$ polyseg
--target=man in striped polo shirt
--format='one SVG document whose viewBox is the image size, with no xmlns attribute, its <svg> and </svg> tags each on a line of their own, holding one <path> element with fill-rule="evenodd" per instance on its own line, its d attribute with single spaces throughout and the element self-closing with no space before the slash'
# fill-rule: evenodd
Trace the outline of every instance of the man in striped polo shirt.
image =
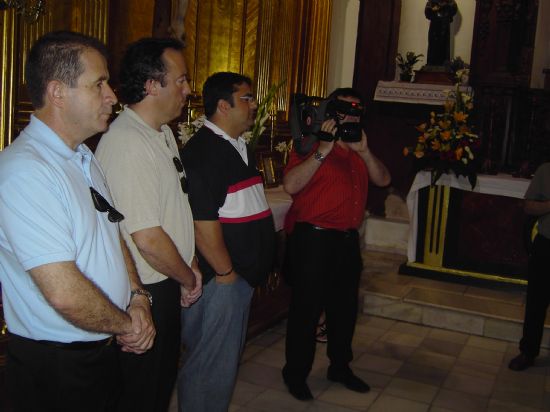
<svg viewBox="0 0 550 412">
<path fill-rule="evenodd" d="M 256 167 L 254 155 L 249 151 L 241 135 L 252 126 L 257 108 L 251 89 L 251 80 L 239 74 L 224 72 L 215 74 L 208 78 L 203 87 L 203 100 L 206 118 L 204 126 L 191 138 L 182 151 L 182 159 L 188 178 L 189 198 L 194 218 L 197 254 L 203 278 L 203 297 L 182 314 L 183 328 L 182 335 L 186 350 L 178 384 L 179 411 L 227 411 L 232 395 L 240 357 L 245 340 L 249 309 L 254 287 L 264 283 L 273 264 L 275 237 L 272 216 L 264 194 L 262 181 Z"/>
</svg>

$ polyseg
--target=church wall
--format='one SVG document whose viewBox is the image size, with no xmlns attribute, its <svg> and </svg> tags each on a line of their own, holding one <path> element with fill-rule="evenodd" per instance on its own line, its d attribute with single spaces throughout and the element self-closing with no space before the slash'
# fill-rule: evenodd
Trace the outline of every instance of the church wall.
<svg viewBox="0 0 550 412">
<path fill-rule="evenodd" d="M 329 92 L 339 87 L 351 87 L 353 82 L 353 74 L 355 58 L 355 53 L 360 0 L 340 0 L 333 3 L 333 10 L 331 24 L 330 44 L 328 74 L 327 79 L 327 91 Z"/>
</svg>

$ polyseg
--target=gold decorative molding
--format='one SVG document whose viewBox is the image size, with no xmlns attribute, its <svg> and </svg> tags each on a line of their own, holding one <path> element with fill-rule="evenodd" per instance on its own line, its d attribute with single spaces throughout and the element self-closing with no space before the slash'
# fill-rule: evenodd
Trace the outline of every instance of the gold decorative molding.
<svg viewBox="0 0 550 412">
<path fill-rule="evenodd" d="M 192 79 L 192 88 L 200 94 L 205 78 L 218 71 L 232 71 L 242 73 L 252 78 L 257 96 L 260 100 L 265 96 L 270 86 L 287 80 L 276 102 L 277 111 L 288 112 L 290 94 L 297 91 L 322 96 L 326 94 L 330 25 L 332 9 L 332 0 L 223 0 L 189 0 L 184 22 L 187 47 L 184 53 Z"/>
<path fill-rule="evenodd" d="M 55 2 L 49 1 L 46 4 L 45 14 L 39 18 L 37 22 L 32 24 L 27 23 L 20 15 L 16 15 L 13 10 L 0 11 L 0 20 L 2 24 L 2 35 L 1 58 L 2 68 L 0 98 L 0 149 L 10 144 L 24 126 L 28 123 L 30 114 L 33 110 L 24 85 L 24 65 L 28 52 L 35 40 L 45 33 L 56 30 L 70 30 L 84 33 L 96 37 L 106 43 L 107 37 L 109 0 L 60 0 Z"/>
<path fill-rule="evenodd" d="M 13 10 L 4 12 L 1 16 L 2 26 L 2 40 L 0 53 L 2 64 L 2 71 L 0 81 L 0 151 L 7 143 L 11 142 L 11 134 L 8 132 L 12 129 L 13 117 L 13 105 L 10 103 L 13 101 L 14 89 L 15 40 L 13 35 L 15 23 L 15 14 Z"/>
<path fill-rule="evenodd" d="M 427 216 L 426 229 L 424 243 L 424 250 L 423 263 L 429 265 L 436 267 L 443 267 L 444 245 L 446 235 L 450 190 L 450 186 L 443 186 L 438 185 L 429 187 L 429 195 L 427 207 Z"/>
</svg>

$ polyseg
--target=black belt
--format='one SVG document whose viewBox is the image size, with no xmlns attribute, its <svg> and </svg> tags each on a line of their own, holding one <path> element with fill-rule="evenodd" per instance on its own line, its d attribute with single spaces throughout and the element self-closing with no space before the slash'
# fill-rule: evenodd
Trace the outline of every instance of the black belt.
<svg viewBox="0 0 550 412">
<path fill-rule="evenodd" d="M 302 225 L 310 228 L 317 231 L 320 231 L 342 235 L 346 237 L 347 237 L 358 234 L 357 229 L 349 228 L 351 229 L 343 229 L 327 228 L 305 222 L 299 222 L 295 224 L 298 225 Z"/>
<path fill-rule="evenodd" d="M 11 338 L 22 340 L 27 342 L 39 344 L 45 346 L 54 347 L 62 349 L 73 350 L 90 350 L 108 346 L 113 342 L 114 338 L 113 336 L 102 340 L 94 341 L 83 341 L 65 342 L 61 342 L 45 340 L 36 340 L 27 338 L 17 335 L 10 333 Z"/>
</svg>

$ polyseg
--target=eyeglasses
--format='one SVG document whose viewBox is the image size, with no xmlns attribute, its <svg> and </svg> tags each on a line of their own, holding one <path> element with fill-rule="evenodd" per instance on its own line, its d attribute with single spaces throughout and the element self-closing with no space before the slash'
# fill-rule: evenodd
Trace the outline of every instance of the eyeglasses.
<svg viewBox="0 0 550 412">
<path fill-rule="evenodd" d="M 254 96 L 250 95 L 242 95 L 244 96 L 239 96 L 239 100 L 240 99 L 248 103 L 248 104 L 252 104 L 256 103 L 256 98 Z"/>
<path fill-rule="evenodd" d="M 178 173 L 184 173 L 183 165 L 178 157 L 173 157 L 173 162 Z M 180 179 L 181 188 L 184 193 L 188 193 L 188 183 L 185 174 Z"/>
<path fill-rule="evenodd" d="M 101 194 L 94 189 L 95 188 L 90 187 L 91 194 L 94 205 L 97 211 L 102 212 L 108 212 L 108 219 L 110 222 L 117 223 L 124 219 L 124 215 L 119 212 L 113 207 L 109 203 Z"/>
</svg>

